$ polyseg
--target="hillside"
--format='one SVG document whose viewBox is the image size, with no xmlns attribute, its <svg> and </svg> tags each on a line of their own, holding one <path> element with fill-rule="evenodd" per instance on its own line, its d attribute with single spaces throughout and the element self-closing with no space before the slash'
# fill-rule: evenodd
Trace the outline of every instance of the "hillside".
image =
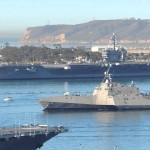
<svg viewBox="0 0 150 150">
<path fill-rule="evenodd" d="M 27 44 L 44 44 L 65 43 L 93 43 L 98 44 L 102 43 L 102 44 L 110 42 L 110 38 L 112 34 L 112 33 L 116 33 L 118 35 L 118 39 L 120 43 L 150 43 L 150 20 L 139 20 L 129 19 L 123 20 L 119 19 L 117 20 L 96 20 L 85 23 L 73 25 L 50 25 L 35 27 L 30 27 L 25 31 L 23 36 L 20 40 L 20 43 Z"/>
</svg>

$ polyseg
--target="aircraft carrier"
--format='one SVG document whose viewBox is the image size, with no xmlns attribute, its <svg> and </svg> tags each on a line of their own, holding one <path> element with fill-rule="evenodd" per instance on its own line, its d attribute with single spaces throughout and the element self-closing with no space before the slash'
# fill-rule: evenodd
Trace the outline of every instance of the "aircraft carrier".
<svg viewBox="0 0 150 150">
<path fill-rule="evenodd" d="M 124 48 L 116 49 L 116 41 L 115 34 L 112 38 L 113 44 L 113 48 L 108 49 L 104 50 L 101 51 L 102 55 L 103 61 L 99 63 L 86 63 L 88 62 L 80 63 L 60 64 L 20 64 L 16 65 L 8 64 L 1 64 L 0 67 L 0 80 L 4 80 L 31 79 L 64 79 L 68 78 L 72 79 L 79 78 L 97 78 L 104 77 L 104 72 L 109 68 L 107 67 L 111 65 L 110 72 L 113 76 L 114 77 L 119 77 L 140 76 L 150 76 L 150 63 L 146 62 L 126 62 L 125 58 L 126 58 L 127 51 Z"/>
<path fill-rule="evenodd" d="M 0 66 L 0 80 L 8 80 L 27 79 L 64 79 L 68 78 L 72 79 L 79 78 L 100 78 L 104 77 L 104 73 L 108 68 L 109 65 L 111 65 L 110 73 L 113 74 L 113 77 L 126 77 L 145 76 L 150 76 L 150 64 L 148 63 L 113 63 L 109 64 L 80 64 L 60 65 L 52 65 L 48 64 L 42 65 L 22 65 L 18 66 L 14 65 L 6 65 Z"/>
<path fill-rule="evenodd" d="M 35 150 L 42 147 L 44 142 L 63 132 L 64 132 L 68 131 L 62 126 L 50 127 L 46 125 L 34 125 L 30 124 L 32 125 L 23 125 L 19 127 L 11 128 L 0 128 L 0 150 Z"/>
</svg>

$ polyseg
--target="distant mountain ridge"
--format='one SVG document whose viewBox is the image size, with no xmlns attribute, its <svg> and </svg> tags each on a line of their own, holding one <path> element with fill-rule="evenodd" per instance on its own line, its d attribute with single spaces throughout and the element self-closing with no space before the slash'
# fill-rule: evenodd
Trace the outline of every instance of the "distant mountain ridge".
<svg viewBox="0 0 150 150">
<path fill-rule="evenodd" d="M 118 35 L 118 39 L 120 43 L 150 43 L 150 20 L 143 20 L 137 19 L 139 20 L 131 19 L 127 19 L 125 20 L 120 19 L 116 20 L 96 20 L 85 23 L 73 25 L 50 25 L 34 27 L 29 27 L 24 33 L 23 38 L 21 38 L 19 42 L 23 44 L 44 44 L 65 43 L 88 43 L 99 44 L 110 43 L 110 38 L 112 34 L 112 33 L 116 33 Z"/>
</svg>

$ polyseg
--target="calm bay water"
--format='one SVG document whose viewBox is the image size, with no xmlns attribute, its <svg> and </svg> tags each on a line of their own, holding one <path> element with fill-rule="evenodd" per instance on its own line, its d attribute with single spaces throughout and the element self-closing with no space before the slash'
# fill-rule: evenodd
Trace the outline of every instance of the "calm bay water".
<svg viewBox="0 0 150 150">
<path fill-rule="evenodd" d="M 65 133 L 59 135 L 53 138 L 44 144 L 41 150 L 114 150 L 117 144 L 116 150 L 149 150 L 150 144 L 150 111 L 128 111 L 114 112 L 110 111 L 106 112 L 68 112 L 47 113 L 42 111 L 43 108 L 37 103 L 37 99 L 49 96 L 62 95 L 66 88 L 70 93 L 79 92 L 86 94 L 91 94 L 94 88 L 99 85 L 100 81 L 99 79 L 88 79 L 84 80 L 30 80 L 8 81 L 0 81 L 0 126 L 8 126 L 16 124 L 19 122 L 22 124 L 35 122 L 36 123 L 47 123 L 50 125 L 63 125 L 69 129 L 69 131 Z M 135 83 L 139 86 L 141 90 L 145 91 L 150 90 L 150 78 L 134 78 Z M 113 80 L 118 81 L 128 85 L 134 79 L 132 78 L 122 78 Z M 9 96 L 13 97 L 16 101 L 8 102 L 2 100 Z"/>
</svg>

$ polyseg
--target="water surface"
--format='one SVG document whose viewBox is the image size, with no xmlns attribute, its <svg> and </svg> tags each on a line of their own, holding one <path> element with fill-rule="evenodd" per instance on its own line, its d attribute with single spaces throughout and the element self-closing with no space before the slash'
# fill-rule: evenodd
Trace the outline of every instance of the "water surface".
<svg viewBox="0 0 150 150">
<path fill-rule="evenodd" d="M 99 85 L 101 79 L 84 79 L 80 80 L 30 80 L 0 81 L 0 126 L 11 126 L 15 124 L 36 123 L 47 123 L 50 125 L 63 125 L 69 129 L 69 131 L 65 133 L 59 135 L 45 143 L 41 150 L 96 150 L 111 150 L 115 149 L 115 145 L 117 150 L 149 150 L 150 144 L 150 111 L 125 111 L 115 112 L 111 111 L 105 112 L 68 112 L 47 113 L 42 111 L 43 108 L 38 104 L 37 100 L 44 97 L 58 95 L 63 95 L 64 90 L 68 89 L 70 93 L 79 92 L 86 94 L 91 94 L 95 87 Z M 140 90 L 148 92 L 150 85 L 150 78 L 146 78 L 134 78 L 134 82 L 140 87 Z M 116 77 L 115 81 L 118 81 L 124 84 L 129 85 L 133 78 L 123 78 L 117 79 Z M 7 97 L 7 96 L 13 97 L 15 100 L 11 102 L 6 102 L 2 100 Z"/>
</svg>

